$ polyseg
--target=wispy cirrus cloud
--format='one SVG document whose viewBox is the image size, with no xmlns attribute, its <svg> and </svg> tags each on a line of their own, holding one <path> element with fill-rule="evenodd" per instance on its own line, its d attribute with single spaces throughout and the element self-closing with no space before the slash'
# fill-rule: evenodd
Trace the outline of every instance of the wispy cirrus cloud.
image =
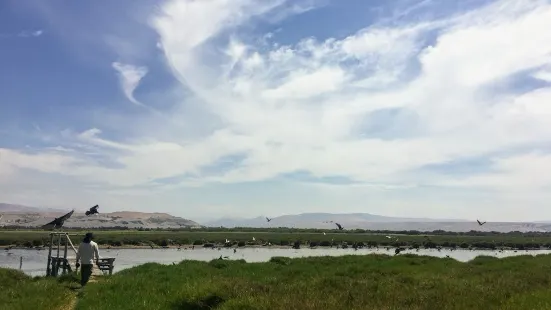
<svg viewBox="0 0 551 310">
<path fill-rule="evenodd" d="M 15 37 L 17 38 L 21 38 L 38 37 L 44 34 L 44 32 L 43 30 L 39 30 L 31 31 L 26 30 L 18 33 L 0 33 L 0 38 L 11 38 Z"/>
<path fill-rule="evenodd" d="M 119 62 L 113 62 L 112 67 L 117 71 L 119 78 L 120 84 L 125 95 L 131 102 L 137 105 L 143 106 L 142 103 L 135 99 L 134 94 L 135 89 L 137 88 L 142 78 L 146 75 L 148 71 L 147 67 L 135 66 L 127 64 L 123 64 Z"/>
</svg>

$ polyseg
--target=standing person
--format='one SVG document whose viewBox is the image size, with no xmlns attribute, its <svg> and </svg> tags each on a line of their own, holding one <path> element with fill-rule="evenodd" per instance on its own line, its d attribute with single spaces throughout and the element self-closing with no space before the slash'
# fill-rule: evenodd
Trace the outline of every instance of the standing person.
<svg viewBox="0 0 551 310">
<path fill-rule="evenodd" d="M 76 267 L 81 266 L 81 285 L 84 286 L 88 281 L 92 273 L 94 257 L 97 265 L 100 257 L 99 254 L 98 244 L 92 241 L 94 235 L 90 232 L 85 234 L 85 236 L 82 242 L 79 246 L 76 256 Z"/>
</svg>

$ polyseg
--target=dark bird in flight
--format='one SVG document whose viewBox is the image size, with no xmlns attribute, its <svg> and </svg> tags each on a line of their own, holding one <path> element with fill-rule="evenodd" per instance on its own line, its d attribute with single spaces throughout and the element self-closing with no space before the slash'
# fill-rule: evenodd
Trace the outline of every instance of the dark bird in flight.
<svg viewBox="0 0 551 310">
<path fill-rule="evenodd" d="M 85 213 L 86 217 L 87 216 L 99 213 L 97 209 L 100 207 L 97 205 L 96 205 L 92 207 L 87 211 Z"/>
<path fill-rule="evenodd" d="M 53 221 L 46 224 L 41 227 L 43 228 L 50 229 L 61 228 L 66 220 L 70 218 L 74 212 L 74 208 L 72 211 L 58 218 L 55 218 Z"/>
<path fill-rule="evenodd" d="M 273 219 L 267 217 L 266 218 L 267 222 L 269 222 Z"/>
<path fill-rule="evenodd" d="M 477 219 L 478 224 L 481 226 L 485 224 L 487 222 L 481 222 Z"/>
<path fill-rule="evenodd" d="M 343 230 L 345 228 L 341 227 L 343 226 L 338 223 L 335 223 L 339 230 Z"/>
</svg>

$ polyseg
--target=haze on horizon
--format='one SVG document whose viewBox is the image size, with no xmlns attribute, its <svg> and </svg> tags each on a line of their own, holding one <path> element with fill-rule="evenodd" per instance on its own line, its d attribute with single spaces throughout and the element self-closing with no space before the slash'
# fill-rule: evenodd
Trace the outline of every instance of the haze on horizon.
<svg viewBox="0 0 551 310">
<path fill-rule="evenodd" d="M 348 213 L 362 212 L 388 216 L 525 221 L 551 219 L 551 143 L 551 0 L 450 1 L 446 0 L 353 1 L 321 0 L 201 0 L 60 2 L 7 0 L 0 7 L 0 201 L 33 206 L 82 209 L 98 203 L 104 213 L 119 210 L 168 213 L 195 220 L 224 217 L 273 216 L 311 212 Z"/>
</svg>

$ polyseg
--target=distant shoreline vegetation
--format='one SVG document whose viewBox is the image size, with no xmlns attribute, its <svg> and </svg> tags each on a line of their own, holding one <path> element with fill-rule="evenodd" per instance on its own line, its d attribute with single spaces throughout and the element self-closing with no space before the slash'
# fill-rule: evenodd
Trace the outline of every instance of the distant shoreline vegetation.
<svg viewBox="0 0 551 310">
<path fill-rule="evenodd" d="M 115 226 L 111 227 L 63 227 L 61 231 L 73 232 L 92 231 L 124 231 L 129 233 L 134 232 L 241 232 L 263 232 L 286 233 L 320 233 L 345 234 L 385 234 L 408 235 L 439 235 L 462 236 L 492 236 L 496 235 L 536 237 L 547 236 L 551 239 L 551 231 L 546 232 L 536 231 L 514 231 L 506 232 L 473 230 L 462 232 L 439 230 L 426 231 L 416 230 L 382 230 L 360 229 L 346 229 L 342 230 L 334 229 L 312 228 L 269 227 L 234 227 L 230 228 L 224 227 L 207 227 L 209 226 L 195 227 L 167 228 L 131 228 L 124 226 Z M 0 226 L 0 233 L 4 231 L 18 231 L 49 232 L 52 230 L 43 229 L 39 227 L 30 227 L 10 225 Z"/>
<path fill-rule="evenodd" d="M 463 232 L 449 232 L 438 230 L 431 232 L 409 231 L 372 231 L 359 229 L 343 231 L 316 229 L 268 228 L 208 228 L 188 229 L 151 229 L 135 230 L 125 229 L 121 230 L 109 229 L 66 229 L 62 230 L 74 234 L 83 234 L 87 231 L 93 231 L 96 236 L 94 240 L 104 247 L 173 247 L 193 245 L 203 247 L 285 246 L 294 247 L 356 247 L 363 248 L 386 247 L 396 247 L 414 249 L 436 249 L 440 248 L 453 249 L 479 249 L 496 250 L 503 249 L 526 250 L 551 249 L 551 232 L 510 232 L 506 233 L 477 231 Z M 20 248 L 31 248 L 42 247 L 49 244 L 49 230 L 17 230 L 2 228 L 0 232 L 0 246 L 12 246 Z"/>
</svg>

